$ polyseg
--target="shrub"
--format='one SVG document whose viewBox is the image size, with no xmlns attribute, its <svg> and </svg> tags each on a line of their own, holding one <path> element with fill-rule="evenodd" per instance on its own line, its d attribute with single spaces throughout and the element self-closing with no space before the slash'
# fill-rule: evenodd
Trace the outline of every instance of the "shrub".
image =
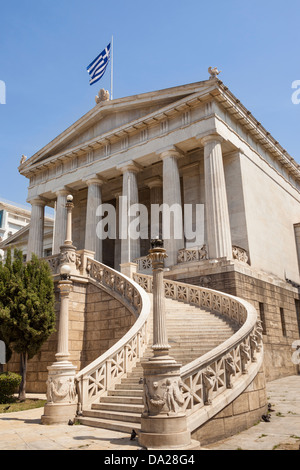
<svg viewBox="0 0 300 470">
<path fill-rule="evenodd" d="M 20 385 L 22 378 L 19 374 L 14 373 L 10 372 L 8 372 L 0 374 L 0 403 L 8 403 L 13 401 L 13 395 L 17 390 Z"/>
</svg>

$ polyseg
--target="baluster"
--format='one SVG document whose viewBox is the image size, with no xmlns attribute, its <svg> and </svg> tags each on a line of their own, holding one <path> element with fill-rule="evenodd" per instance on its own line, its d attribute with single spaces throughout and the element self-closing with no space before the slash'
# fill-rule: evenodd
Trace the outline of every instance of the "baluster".
<svg viewBox="0 0 300 470">
<path fill-rule="evenodd" d="M 107 359 L 106 362 L 106 389 L 107 391 L 110 387 L 112 382 L 111 374 L 111 371 L 112 359 Z"/>
</svg>

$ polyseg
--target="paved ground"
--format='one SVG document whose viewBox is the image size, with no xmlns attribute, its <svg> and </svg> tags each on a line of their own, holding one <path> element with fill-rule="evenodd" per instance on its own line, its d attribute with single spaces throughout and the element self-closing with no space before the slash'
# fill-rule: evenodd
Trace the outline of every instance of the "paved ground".
<svg viewBox="0 0 300 470">
<path fill-rule="evenodd" d="M 51 426 L 41 425 L 40 420 L 43 408 L 26 411 L 11 413 L 0 414 L 0 450 L 123 450 L 132 451 L 140 449 L 137 440 L 131 441 L 127 434 L 79 425 L 67 426 L 69 425 Z M 300 376 L 294 376 L 274 381 L 268 384 L 268 400 L 272 405 L 271 422 L 261 422 L 251 428 L 221 442 L 206 447 L 211 450 L 234 450 L 241 449 L 246 450 L 299 449 L 300 441 Z"/>
<path fill-rule="evenodd" d="M 300 375 L 278 379 L 267 384 L 267 391 L 268 401 L 272 406 L 273 412 L 270 413 L 271 418 L 269 423 L 262 421 L 249 429 L 216 444 L 206 447 L 211 450 L 299 450 L 300 444 Z"/>
</svg>

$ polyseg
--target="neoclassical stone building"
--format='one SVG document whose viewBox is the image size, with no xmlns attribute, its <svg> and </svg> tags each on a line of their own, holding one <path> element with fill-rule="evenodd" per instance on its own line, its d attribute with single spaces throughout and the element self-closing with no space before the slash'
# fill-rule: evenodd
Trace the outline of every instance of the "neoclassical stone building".
<svg viewBox="0 0 300 470">
<path fill-rule="evenodd" d="M 20 166 L 18 171 L 29 179 L 28 200 L 32 206 L 28 253 L 43 254 L 44 206 L 56 207 L 53 247 L 53 256 L 64 242 L 66 218 L 65 202 L 69 192 L 74 196 L 73 228 L 73 241 L 78 250 L 85 249 L 95 252 L 95 259 L 119 270 L 122 264 L 138 260 L 139 269 L 145 270 L 150 238 L 137 240 L 99 239 L 96 234 L 96 226 L 100 219 L 95 213 L 100 203 L 111 203 L 115 208 L 118 222 L 129 215 L 123 213 L 119 214 L 119 196 L 127 196 L 130 204 L 141 203 L 150 209 L 151 204 L 204 205 L 203 220 L 203 244 L 196 246 L 182 234 L 181 238 L 164 240 L 168 255 L 165 277 L 194 284 L 201 284 L 240 296 L 252 302 L 260 313 L 263 324 L 269 377 L 275 378 L 278 374 L 292 372 L 295 368 L 290 359 L 292 342 L 299 337 L 300 319 L 299 295 L 300 219 L 300 178 L 299 165 L 292 158 L 219 79 L 212 77 L 205 81 L 118 99 L 99 101 L 91 110 Z"/>
<path fill-rule="evenodd" d="M 57 296 L 57 318 L 63 325 L 64 334 L 53 335 L 28 368 L 28 391 L 45 391 L 48 376 L 48 406 L 43 419 L 51 424 L 53 403 L 79 410 L 81 423 L 129 432 L 134 428 L 140 432 L 141 442 L 146 442 L 152 415 L 163 418 L 180 414 L 186 420 L 192 437 L 204 444 L 236 432 L 255 423 L 266 410 L 265 380 L 298 373 L 298 365 L 292 358 L 300 330 L 300 173 L 298 164 L 210 70 L 210 79 L 200 82 L 113 100 L 100 93 L 90 111 L 29 159 L 20 161 L 19 172 L 29 179 L 28 200 L 32 205 L 31 220 L 28 230 L 27 258 L 33 253 L 43 257 L 50 233 L 45 224 L 45 206 L 55 208 L 52 247 L 52 255 L 46 257 L 53 271 Z M 157 334 L 151 300 L 155 293 L 151 264 L 148 255 L 153 226 L 163 239 L 166 252 L 163 287 L 166 300 L 166 325 L 172 356 L 178 361 L 176 378 L 154 380 L 151 358 L 151 338 Z M 122 229 L 136 219 L 127 209 L 138 203 L 147 209 L 140 220 L 140 237 L 124 237 Z M 116 228 L 109 227 L 108 237 L 99 237 L 99 223 L 107 213 L 99 210 L 105 204 L 114 209 Z M 169 236 L 165 236 L 166 213 L 158 219 L 152 219 L 154 209 L 163 205 L 177 207 L 170 219 Z M 58 357 L 69 357 L 74 365 L 70 377 L 55 375 L 60 367 Z M 61 268 L 67 262 L 71 279 L 64 284 Z M 159 446 L 162 434 L 168 443 L 169 433 L 157 432 L 153 438 Z M 177 388 L 178 402 L 170 401 L 170 390 Z M 188 445 L 189 435 L 184 431 L 179 438 Z M 9 367 L 17 370 L 17 360 L 13 359 Z M 148 363 L 144 377 L 141 360 Z"/>
</svg>

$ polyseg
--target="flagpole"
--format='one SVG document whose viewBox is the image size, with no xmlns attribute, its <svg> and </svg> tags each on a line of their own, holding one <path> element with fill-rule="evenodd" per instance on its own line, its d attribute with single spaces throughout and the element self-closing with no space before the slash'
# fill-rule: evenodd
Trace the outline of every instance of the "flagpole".
<svg viewBox="0 0 300 470">
<path fill-rule="evenodd" d="M 113 37 L 112 35 L 111 46 L 111 100 L 113 100 Z"/>
</svg>

